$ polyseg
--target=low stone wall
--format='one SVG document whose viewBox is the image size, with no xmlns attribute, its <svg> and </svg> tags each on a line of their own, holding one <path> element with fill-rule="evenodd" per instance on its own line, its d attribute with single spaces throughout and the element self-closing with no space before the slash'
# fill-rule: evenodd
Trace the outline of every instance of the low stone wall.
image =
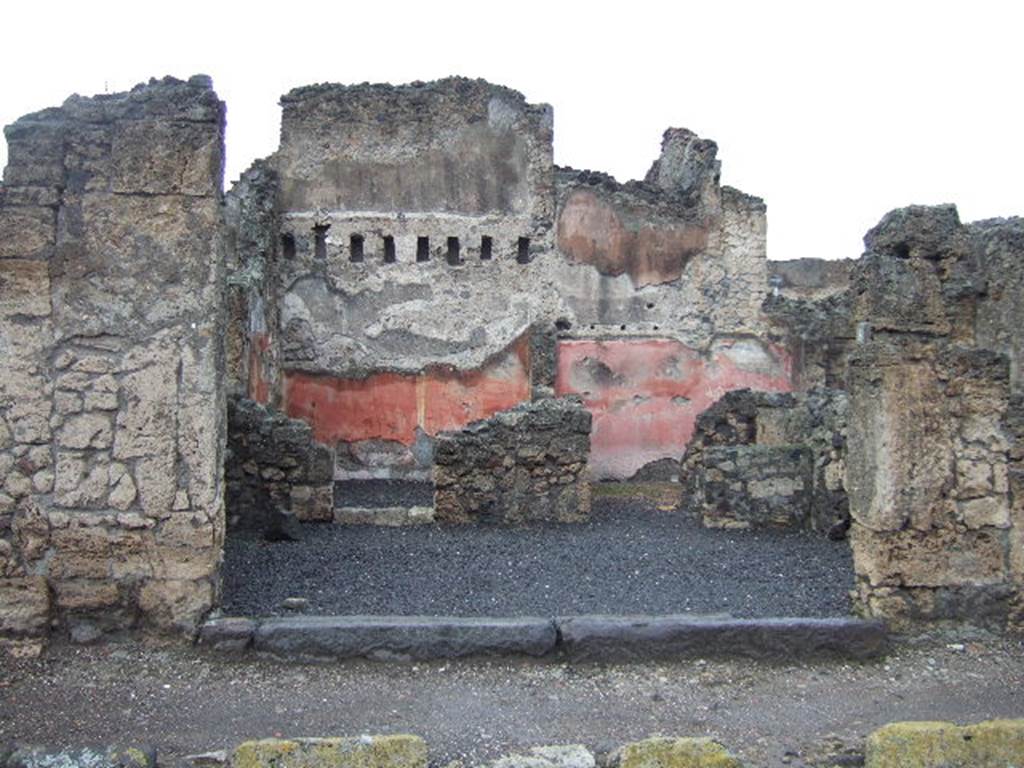
<svg viewBox="0 0 1024 768">
<path fill-rule="evenodd" d="M 813 491 L 811 450 L 804 446 L 753 446 L 708 447 L 703 454 L 703 524 L 708 527 L 733 528 L 807 526 Z"/>
<path fill-rule="evenodd" d="M 445 522 L 479 522 L 513 524 L 535 521 L 571 522 L 586 519 L 590 513 L 590 491 L 587 469 L 590 446 L 591 417 L 577 398 L 556 398 L 527 403 L 470 425 L 462 431 L 443 433 L 438 436 L 435 454 L 435 519 Z"/>
<path fill-rule="evenodd" d="M 844 531 L 848 520 L 848 500 L 844 485 L 847 399 L 845 392 L 822 388 L 799 393 L 781 394 L 738 390 L 726 394 L 699 418 L 694 438 L 681 462 L 682 509 L 699 516 L 707 527 L 738 528 L 773 526 L 795 526 L 831 532 L 834 536 Z"/>
<path fill-rule="evenodd" d="M 314 442 L 312 429 L 309 425 L 248 399 L 232 397 L 228 401 L 228 448 L 225 465 L 227 486 L 226 507 L 229 528 L 261 527 L 266 523 L 267 505 L 288 510 L 300 521 L 331 521 L 334 513 L 333 488 L 334 455 L 330 448 Z"/>
</svg>

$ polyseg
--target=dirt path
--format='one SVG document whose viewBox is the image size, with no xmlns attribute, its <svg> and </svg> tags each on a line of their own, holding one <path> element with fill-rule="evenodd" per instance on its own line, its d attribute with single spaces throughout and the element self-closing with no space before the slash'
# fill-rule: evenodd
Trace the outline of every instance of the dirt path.
<svg viewBox="0 0 1024 768">
<path fill-rule="evenodd" d="M 227 747 L 252 737 L 414 732 L 427 738 L 435 765 L 462 756 L 466 764 L 536 744 L 581 742 L 598 751 L 653 734 L 715 736 L 752 766 L 815 765 L 823 754 L 859 749 L 867 732 L 888 721 L 910 719 L 946 719 L 964 722 L 997 717 L 1024 717 L 1024 643 L 979 635 L 939 637 L 900 647 L 884 661 L 861 664 L 768 665 L 737 661 L 605 666 L 517 661 L 400 664 L 363 662 L 303 667 L 258 660 L 229 660 L 189 648 L 128 645 L 53 648 L 41 661 L 0 661 L 0 739 L 54 744 L 123 741 L 155 743 L 166 766 L 188 754 Z"/>
</svg>

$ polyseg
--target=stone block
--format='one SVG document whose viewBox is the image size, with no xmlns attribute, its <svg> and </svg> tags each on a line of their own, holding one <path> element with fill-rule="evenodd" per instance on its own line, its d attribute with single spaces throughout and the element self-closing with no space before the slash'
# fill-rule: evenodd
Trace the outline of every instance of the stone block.
<svg viewBox="0 0 1024 768">
<path fill-rule="evenodd" d="M 614 768 L 742 768 L 740 761 L 734 757 L 719 743 L 709 738 L 674 738 L 656 737 L 624 745 L 614 752 L 609 764 Z"/>
<path fill-rule="evenodd" d="M 995 584 L 1003 581 L 1007 573 L 1007 549 L 1004 536 L 997 530 L 962 530 L 955 528 L 941 528 L 926 532 L 911 530 L 895 532 L 874 532 L 854 523 L 850 533 L 857 573 L 874 586 L 938 587 Z"/>
<path fill-rule="evenodd" d="M 52 208 L 36 206 L 8 206 L 0 206 L 0 259 L 45 259 L 52 255 L 56 240 L 56 214 Z"/>
<path fill-rule="evenodd" d="M 1009 504 L 1006 497 L 1001 495 L 970 499 L 959 503 L 960 518 L 969 529 L 976 529 L 988 527 L 1001 528 L 1010 528 Z"/>
<path fill-rule="evenodd" d="M 337 523 L 351 525 L 379 525 L 393 527 L 433 523 L 435 519 L 433 507 L 413 506 L 411 507 L 339 507 L 334 510 L 333 520 Z"/>
<path fill-rule="evenodd" d="M 427 745 L 420 737 L 407 735 L 365 736 L 354 738 L 333 738 L 288 740 L 274 739 L 244 742 L 232 751 L 228 763 L 230 768 L 427 768 Z"/>
<path fill-rule="evenodd" d="M 251 645 L 256 628 L 256 622 L 251 619 L 242 617 L 224 617 L 206 621 L 200 627 L 198 639 L 199 644 L 220 652 L 238 652 L 246 650 Z"/>
<path fill-rule="evenodd" d="M 147 746 L 132 746 L 108 745 L 94 748 L 66 748 L 62 749 L 45 747 L 16 746 L 3 763 L 3 768 L 93 768 L 157 768 L 157 754 L 155 748 Z"/>
<path fill-rule="evenodd" d="M 153 194 L 212 195 L 219 184 L 222 158 L 219 134 L 212 124 L 151 119 L 118 122 L 114 127 L 111 138 L 111 189 L 118 194 Z"/>
<path fill-rule="evenodd" d="M 522 654 L 540 656 L 553 651 L 557 640 L 555 625 L 551 620 L 531 617 L 505 618 L 407 617 L 369 616 L 313 617 L 264 619 L 256 630 L 254 649 L 289 658 L 331 658 L 430 659 L 482 655 Z"/>
<path fill-rule="evenodd" d="M 19 637 L 30 637 L 46 634 L 49 625 L 50 597 L 46 581 L 43 577 L 27 576 L 26 577 L 0 578 L 0 635 Z"/>
<path fill-rule="evenodd" d="M 184 580 L 154 580 L 146 581 L 140 588 L 138 605 L 144 615 L 146 623 L 163 631 L 188 635 L 193 634 L 200 620 L 213 607 L 215 597 L 213 585 L 209 580 L 194 581 Z"/>
<path fill-rule="evenodd" d="M 60 580 L 55 582 L 54 589 L 57 608 L 64 610 L 79 611 L 100 609 L 116 605 L 119 601 L 120 597 L 117 585 L 108 580 L 97 579 L 93 580 L 84 579 L 82 580 Z"/>
<path fill-rule="evenodd" d="M 865 768 L 1005 768 L 1009 766 L 1024 765 L 1024 720 L 993 720 L 963 727 L 943 722 L 906 722 L 887 725 L 875 731 L 868 737 L 865 754 Z"/>
<path fill-rule="evenodd" d="M 49 265 L 46 261 L 15 259 L 0 260 L 0 316 L 46 317 L 51 313 Z"/>
<path fill-rule="evenodd" d="M 59 579 L 109 579 L 117 577 L 118 570 L 125 562 L 145 559 L 146 543 L 142 533 L 99 525 L 87 526 L 72 525 L 52 531 L 50 541 L 54 551 L 50 561 L 50 575 Z"/>
<path fill-rule="evenodd" d="M 516 754 L 503 756 L 489 764 L 488 768 L 595 768 L 596 762 L 594 755 L 583 745 L 562 745 L 540 746 L 531 748 L 528 754 Z"/>
<path fill-rule="evenodd" d="M 111 447 L 113 440 L 113 427 L 111 418 L 108 414 L 94 413 L 80 413 L 69 416 L 59 428 L 56 433 L 56 442 L 59 447 L 73 449 L 103 449 Z"/>
<path fill-rule="evenodd" d="M 885 652 L 887 640 L 886 628 L 882 622 L 856 619 L 740 619 L 684 616 L 619 616 L 585 615 L 557 619 L 561 650 L 568 658 L 579 661 L 619 661 L 700 657 L 742 657 L 762 659 L 783 659 L 828 657 L 863 659 L 878 656 Z"/>
<path fill-rule="evenodd" d="M 54 502 L 59 506 L 74 508 L 99 508 L 105 505 L 109 488 L 109 465 L 104 456 L 58 450 L 54 480 Z"/>
</svg>

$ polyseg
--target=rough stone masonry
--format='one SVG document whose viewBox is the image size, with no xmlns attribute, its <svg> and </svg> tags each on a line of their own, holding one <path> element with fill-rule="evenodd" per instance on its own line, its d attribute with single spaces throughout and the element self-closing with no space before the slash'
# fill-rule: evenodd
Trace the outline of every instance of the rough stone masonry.
<svg viewBox="0 0 1024 768">
<path fill-rule="evenodd" d="M 868 234 L 863 258 L 837 265 L 767 262 L 764 201 L 722 185 L 716 145 L 683 128 L 665 131 L 660 154 L 643 181 L 620 183 L 607 175 L 553 165 L 553 111 L 507 88 L 461 77 L 406 85 L 315 85 L 284 95 L 280 149 L 248 170 L 227 195 L 221 195 L 224 109 L 206 77 L 152 81 L 124 94 L 82 98 L 24 117 L 4 130 L 11 152 L 0 195 L 0 637 L 11 649 L 32 652 L 51 631 L 82 641 L 133 628 L 189 634 L 217 603 L 224 528 L 225 392 L 257 402 L 232 437 L 231 479 L 237 488 L 262 489 L 303 517 L 325 517 L 331 480 L 437 478 L 438 518 L 519 521 L 537 514 L 564 520 L 586 515 L 587 481 L 679 470 L 688 501 L 680 509 L 712 525 L 804 524 L 813 529 L 849 525 L 860 611 L 909 627 L 925 622 L 968 620 L 1001 629 L 1021 626 L 1024 555 L 1020 333 L 1024 295 L 1024 221 L 1016 219 L 961 224 L 953 206 L 894 210 Z M 583 408 L 549 398 L 577 394 Z"/>
<path fill-rule="evenodd" d="M 0 341 L 5 359 L 0 381 L 0 631 L 4 643 L 29 646 L 54 627 L 85 641 L 104 632 L 140 627 L 187 632 L 216 603 L 224 526 L 223 503 L 224 386 L 222 309 L 224 238 L 221 204 L 224 108 L 206 77 L 184 82 L 168 78 L 116 95 L 69 99 L 60 107 L 28 115 L 4 129 L 11 155 L 0 193 Z"/>
</svg>

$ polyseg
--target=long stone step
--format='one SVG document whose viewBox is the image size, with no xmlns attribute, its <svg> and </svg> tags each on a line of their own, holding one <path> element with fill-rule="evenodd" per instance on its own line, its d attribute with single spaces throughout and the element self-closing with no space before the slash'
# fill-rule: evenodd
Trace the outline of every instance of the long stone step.
<svg viewBox="0 0 1024 768">
<path fill-rule="evenodd" d="M 201 627 L 198 643 L 219 651 L 263 653 L 290 660 L 367 658 L 380 659 L 440 659 L 475 656 L 556 656 L 576 661 L 625 661 L 655 659 L 737 657 L 790 661 L 824 658 L 867 659 L 885 654 L 888 634 L 884 622 L 851 618 L 774 618 L 742 619 L 685 615 L 649 616 L 585 615 L 553 618 L 528 617 L 488 618 L 393 616 L 311 616 L 256 619 L 222 618 L 209 620 Z"/>
</svg>

